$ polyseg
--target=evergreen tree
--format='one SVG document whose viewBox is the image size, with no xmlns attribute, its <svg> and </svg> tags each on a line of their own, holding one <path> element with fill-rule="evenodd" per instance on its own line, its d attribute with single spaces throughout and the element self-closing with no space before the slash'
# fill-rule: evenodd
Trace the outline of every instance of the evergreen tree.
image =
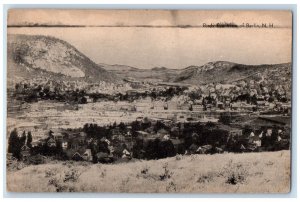
<svg viewBox="0 0 300 202">
<path fill-rule="evenodd" d="M 221 113 L 219 120 L 219 122 L 223 123 L 225 125 L 230 125 L 231 121 L 231 114 L 229 113 Z"/>
<path fill-rule="evenodd" d="M 17 132 L 17 131 L 15 128 L 10 134 L 8 145 L 8 151 L 9 153 L 13 153 L 14 149 L 14 148 L 19 142 L 19 138 Z"/>
<path fill-rule="evenodd" d="M 20 140 L 18 136 L 17 131 L 15 128 L 10 134 L 8 145 L 8 152 L 13 154 L 13 156 L 19 159 L 20 159 L 21 146 L 20 145 Z"/>
<path fill-rule="evenodd" d="M 26 144 L 30 149 L 32 147 L 32 143 L 31 145 L 32 141 L 32 135 L 30 130 L 27 134 L 27 140 Z"/>
<path fill-rule="evenodd" d="M 120 130 L 124 132 L 126 130 L 126 126 L 125 123 L 121 122 L 119 125 Z"/>
<path fill-rule="evenodd" d="M 21 147 L 25 145 L 26 141 L 26 134 L 24 130 L 20 139 L 20 145 Z"/>
</svg>

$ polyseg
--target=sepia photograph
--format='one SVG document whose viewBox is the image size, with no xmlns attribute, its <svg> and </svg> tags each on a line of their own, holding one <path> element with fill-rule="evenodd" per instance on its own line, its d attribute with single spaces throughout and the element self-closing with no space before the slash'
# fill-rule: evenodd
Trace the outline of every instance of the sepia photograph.
<svg viewBox="0 0 300 202">
<path fill-rule="evenodd" d="M 25 192 L 36 193 L 47 192 L 122 193 L 196 193 L 201 194 L 226 193 L 289 193 L 291 189 L 292 97 L 292 51 L 293 13 L 289 10 L 123 10 L 79 9 L 14 9 L 8 10 L 6 45 L 7 43 L 6 90 L 7 103 L 6 126 L 6 192 Z"/>
</svg>

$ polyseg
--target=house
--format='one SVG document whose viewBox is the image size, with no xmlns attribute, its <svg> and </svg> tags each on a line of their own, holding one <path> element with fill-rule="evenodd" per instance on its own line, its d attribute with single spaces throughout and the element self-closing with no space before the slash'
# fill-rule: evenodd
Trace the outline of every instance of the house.
<svg viewBox="0 0 300 202">
<path fill-rule="evenodd" d="M 136 90 L 127 90 L 126 93 L 130 96 L 134 96 L 138 95 L 138 91 Z"/>
<path fill-rule="evenodd" d="M 175 122 L 185 122 L 185 121 L 187 117 L 185 114 L 181 113 L 180 113 L 178 114 L 177 114 L 175 118 Z"/>
<path fill-rule="evenodd" d="M 229 136 L 236 137 L 234 136 L 240 137 L 238 136 L 242 136 L 242 130 L 240 129 L 231 129 L 229 132 Z"/>
<path fill-rule="evenodd" d="M 246 149 L 246 147 L 242 144 L 241 143 L 240 149 L 241 151 L 245 151 Z"/>
<path fill-rule="evenodd" d="M 134 106 L 136 110 L 137 111 L 142 112 L 140 111 L 145 111 L 151 108 L 151 105 L 147 103 L 139 103 Z"/>
<path fill-rule="evenodd" d="M 184 103 L 180 105 L 179 104 L 177 108 L 180 110 L 184 110 L 185 111 L 189 110 L 190 106 L 190 104 L 186 103 Z"/>
<path fill-rule="evenodd" d="M 132 151 L 134 144 L 133 142 L 126 142 L 128 143 L 124 143 L 126 144 L 126 148 L 130 151 Z"/>
<path fill-rule="evenodd" d="M 136 110 L 135 106 L 127 105 L 122 105 L 120 108 L 121 111 L 135 111 Z"/>
<path fill-rule="evenodd" d="M 212 148 L 212 146 L 210 145 L 202 145 L 204 146 L 200 146 L 196 151 L 196 153 L 205 154 L 209 152 Z"/>
<path fill-rule="evenodd" d="M 168 109 L 171 110 L 177 110 L 178 108 L 177 109 L 178 105 L 176 101 L 169 101 L 168 104 Z"/>
<path fill-rule="evenodd" d="M 91 155 L 91 151 L 88 150 L 87 145 L 83 145 L 79 144 L 79 143 L 76 139 L 72 139 L 72 141 L 70 141 L 69 140 L 67 149 L 64 149 L 64 151 L 68 159 L 80 161 L 84 160 L 88 160 L 89 159 Z M 85 153 L 85 157 L 84 155 Z"/>
<path fill-rule="evenodd" d="M 89 96 L 84 96 L 84 98 L 85 98 L 87 103 L 92 103 L 93 102 L 93 98 L 92 98 Z"/>
<path fill-rule="evenodd" d="M 115 150 L 113 146 L 108 146 L 108 149 L 110 153 L 114 153 Z"/>
<path fill-rule="evenodd" d="M 261 147 L 261 140 L 259 136 L 251 136 L 249 139 L 249 143 L 252 144 L 257 147 Z"/>
<path fill-rule="evenodd" d="M 102 142 L 106 142 L 108 146 L 109 145 L 112 143 L 107 139 L 107 138 L 104 137 L 99 140 Z"/>
<path fill-rule="evenodd" d="M 131 153 L 126 149 L 124 149 L 122 153 L 122 158 L 131 158 Z"/>
<path fill-rule="evenodd" d="M 68 147 L 71 149 L 77 150 L 83 146 L 85 145 L 83 141 L 81 139 L 73 138 L 69 140 L 68 143 Z"/>
<path fill-rule="evenodd" d="M 215 108 L 216 103 L 214 102 L 210 103 L 209 103 L 204 106 L 204 109 L 210 111 L 214 110 Z"/>
<path fill-rule="evenodd" d="M 141 122 L 145 119 L 142 117 L 138 117 L 137 116 L 136 121 Z"/>
<path fill-rule="evenodd" d="M 82 154 L 82 158 L 86 161 L 92 161 L 92 156 L 91 149 L 86 149 L 86 151 Z"/>
<path fill-rule="evenodd" d="M 12 153 L 7 153 L 7 162 L 11 161 L 9 162 L 16 161 L 17 161 L 17 158 L 14 157 Z"/>
<path fill-rule="evenodd" d="M 79 134 L 79 138 L 80 137 L 86 138 L 87 134 L 84 132 L 79 132 L 78 136 Z"/>
<path fill-rule="evenodd" d="M 94 142 L 94 138 L 90 138 L 87 140 L 87 144 L 92 144 Z"/>
<path fill-rule="evenodd" d="M 115 135 L 111 138 L 114 140 L 118 140 L 124 142 L 125 140 L 125 136 L 120 134 L 121 135 Z M 130 135 L 129 137 L 131 137 Z"/>
<path fill-rule="evenodd" d="M 184 140 L 182 139 L 170 139 L 174 147 L 177 154 L 181 153 L 182 155 L 184 152 Z"/>
<path fill-rule="evenodd" d="M 272 128 L 268 128 L 266 132 L 266 136 L 270 137 L 271 135 L 272 137 L 272 132 L 273 132 Z"/>
<path fill-rule="evenodd" d="M 63 139 L 63 134 L 62 133 L 54 132 L 53 131 L 52 135 L 55 141 L 62 141 Z"/>
<path fill-rule="evenodd" d="M 203 111 L 204 108 L 203 105 L 199 104 L 196 104 L 192 105 L 193 112 L 194 111 Z"/>
<path fill-rule="evenodd" d="M 267 106 L 268 104 L 268 102 L 264 100 L 257 100 L 256 102 L 258 106 Z"/>
<path fill-rule="evenodd" d="M 56 140 L 55 142 L 54 138 L 49 138 L 47 142 L 47 146 L 50 147 L 56 147 Z"/>
<path fill-rule="evenodd" d="M 21 157 L 24 161 L 25 160 L 30 156 L 30 149 L 25 143 L 25 145 L 21 147 L 21 153 L 20 151 Z"/>
<path fill-rule="evenodd" d="M 68 147 L 68 142 L 65 140 L 63 140 L 61 144 L 63 150 L 66 150 Z"/>
<path fill-rule="evenodd" d="M 239 102 L 235 102 L 237 103 L 231 103 L 230 106 L 231 110 L 239 110 L 241 107 L 241 103 Z"/>
<path fill-rule="evenodd" d="M 96 154 L 97 161 L 103 163 L 109 163 L 113 162 L 113 156 L 103 152 L 100 152 Z"/>
<path fill-rule="evenodd" d="M 120 135 L 121 133 L 119 127 L 115 127 L 117 128 L 110 129 L 112 130 L 110 131 L 112 136 L 116 135 Z"/>
<path fill-rule="evenodd" d="M 171 135 L 167 134 L 163 136 L 163 140 L 170 140 L 170 136 Z"/>
<path fill-rule="evenodd" d="M 281 106 L 283 110 L 287 110 L 288 113 L 291 113 L 291 103 L 290 102 L 288 103 L 282 103 Z"/>
<path fill-rule="evenodd" d="M 163 106 L 164 110 L 168 110 L 168 103 L 164 103 Z"/>
<path fill-rule="evenodd" d="M 37 146 L 41 145 L 40 141 L 35 141 L 31 143 L 31 146 L 34 147 L 39 147 Z"/>
<path fill-rule="evenodd" d="M 136 131 L 137 134 L 139 138 L 145 138 L 151 135 L 147 132 L 143 131 Z"/>
<path fill-rule="evenodd" d="M 224 109 L 224 105 L 225 106 L 223 102 L 218 101 L 216 104 L 216 107 L 220 109 Z"/>
<path fill-rule="evenodd" d="M 76 133 L 70 134 L 68 140 L 69 138 L 69 144 L 74 144 L 85 145 L 86 140 L 86 136 L 87 136 L 85 132 L 79 132 L 81 133 Z"/>
<path fill-rule="evenodd" d="M 189 153 L 193 154 L 196 153 L 199 147 L 199 146 L 193 143 L 194 144 L 190 145 L 190 147 L 188 149 Z"/>
<path fill-rule="evenodd" d="M 157 131 L 157 135 L 161 138 L 164 138 L 164 136 L 170 136 L 169 132 L 168 131 L 164 129 L 161 129 Z"/>
<path fill-rule="evenodd" d="M 79 152 L 75 152 L 72 157 L 72 160 L 77 161 L 83 161 L 84 159 L 80 154 Z"/>
</svg>

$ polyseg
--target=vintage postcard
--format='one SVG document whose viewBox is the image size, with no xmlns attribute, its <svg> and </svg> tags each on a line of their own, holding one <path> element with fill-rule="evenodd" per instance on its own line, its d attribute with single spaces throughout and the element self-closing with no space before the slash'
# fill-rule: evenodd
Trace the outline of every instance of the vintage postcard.
<svg viewBox="0 0 300 202">
<path fill-rule="evenodd" d="M 292 12 L 286 10 L 109 10 L 10 9 L 8 13 L 7 32 L 7 175 L 7 192 L 74 192 L 127 193 L 290 193 L 291 173 L 291 121 L 292 49 Z"/>
</svg>

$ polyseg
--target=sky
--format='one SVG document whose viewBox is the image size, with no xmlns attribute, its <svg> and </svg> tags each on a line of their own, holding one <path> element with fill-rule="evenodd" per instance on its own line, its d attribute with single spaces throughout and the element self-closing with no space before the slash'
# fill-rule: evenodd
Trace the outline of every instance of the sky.
<svg viewBox="0 0 300 202">
<path fill-rule="evenodd" d="M 8 34 L 25 34 L 54 36 L 70 43 L 96 63 L 117 64 L 127 65 L 140 68 L 166 67 L 179 69 L 194 65 L 202 65 L 208 62 L 221 60 L 245 64 L 271 64 L 291 62 L 292 26 L 292 17 L 290 12 L 284 11 L 182 11 L 124 10 L 120 11 L 74 10 L 10 10 L 8 17 L 8 25 L 26 25 L 35 23 L 45 25 L 73 25 L 96 26 L 94 27 L 53 27 L 49 28 L 41 27 L 23 27 L 19 28 L 9 27 Z M 240 25 L 247 23 L 260 25 L 272 23 L 275 28 L 209 28 L 203 27 L 203 23 L 208 24 L 220 22 L 230 22 Z M 188 28 L 177 27 L 189 24 Z"/>
</svg>

